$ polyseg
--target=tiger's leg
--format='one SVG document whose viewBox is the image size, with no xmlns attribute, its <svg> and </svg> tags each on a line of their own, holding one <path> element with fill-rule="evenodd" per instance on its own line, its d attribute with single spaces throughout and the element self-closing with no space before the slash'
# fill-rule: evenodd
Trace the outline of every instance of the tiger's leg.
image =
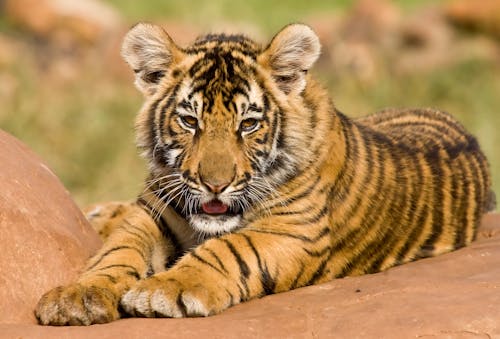
<svg viewBox="0 0 500 339">
<path fill-rule="evenodd" d="M 119 223 L 113 226 L 102 247 L 95 256 L 90 259 L 84 272 L 74 284 L 58 287 L 46 293 L 40 300 L 35 311 L 35 315 L 40 323 L 46 325 L 85 325 L 108 322 L 119 318 L 118 303 L 122 295 L 126 291 L 138 281 L 157 271 L 164 270 L 165 262 L 169 256 L 173 254 L 173 245 L 165 238 L 149 214 L 136 204 L 130 204 L 122 212 Z"/>
<path fill-rule="evenodd" d="M 130 209 L 133 209 L 136 204 L 135 202 L 119 202 L 114 201 L 110 202 L 100 203 L 85 207 L 82 211 L 93 228 L 99 235 L 104 243 L 113 231 L 123 223 L 123 221 L 129 214 Z"/>
<path fill-rule="evenodd" d="M 243 301 L 269 294 L 285 291 L 316 282 L 315 274 L 325 259 L 318 255 L 314 255 L 314 245 L 325 246 L 329 241 L 328 230 L 310 238 L 298 236 L 291 232 L 271 232 L 247 229 L 207 241 L 182 257 L 183 258 L 167 271 L 156 274 L 140 282 L 123 296 L 121 303 L 125 311 L 136 316 L 156 317 L 160 316 L 169 317 L 202 316 L 212 315 Z M 307 254 L 309 247 L 312 255 Z"/>
</svg>

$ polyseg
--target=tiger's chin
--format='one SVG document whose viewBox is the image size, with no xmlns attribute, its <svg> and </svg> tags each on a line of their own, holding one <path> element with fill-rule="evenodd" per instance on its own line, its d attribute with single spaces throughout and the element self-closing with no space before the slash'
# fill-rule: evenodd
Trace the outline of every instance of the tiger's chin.
<svg viewBox="0 0 500 339">
<path fill-rule="evenodd" d="M 242 226 L 242 220 L 241 215 L 237 214 L 231 214 L 211 215 L 203 213 L 198 213 L 200 214 L 195 214 L 188 217 L 189 223 L 194 230 L 199 233 L 205 237 L 210 237 L 219 236 L 223 234 L 228 233 L 237 229 Z"/>
</svg>

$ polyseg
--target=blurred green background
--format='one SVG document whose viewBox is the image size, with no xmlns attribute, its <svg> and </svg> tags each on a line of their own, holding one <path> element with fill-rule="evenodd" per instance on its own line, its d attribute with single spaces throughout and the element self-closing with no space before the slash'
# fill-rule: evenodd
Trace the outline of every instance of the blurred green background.
<svg viewBox="0 0 500 339">
<path fill-rule="evenodd" d="M 137 155 L 134 145 L 133 121 L 143 99 L 133 86 L 131 73 L 119 57 L 121 39 L 128 28 L 137 21 L 149 21 L 161 24 L 181 46 L 203 32 L 220 30 L 246 33 L 265 44 L 278 29 L 291 22 L 305 22 L 315 29 L 323 44 L 322 56 L 315 68 L 315 73 L 329 89 L 339 110 L 353 117 L 371 113 L 388 106 L 405 107 L 435 107 L 452 113 L 476 136 L 490 161 L 496 194 L 500 197 L 500 152 L 496 149 L 500 142 L 500 16 L 492 15 L 500 12 L 498 1 L 480 1 L 454 0 L 446 1 L 318 0 L 300 1 L 230 0 L 206 1 L 186 0 L 180 1 L 92 0 L 66 3 L 62 8 L 58 1 L 2 0 L 0 11 L 0 127 L 25 142 L 46 161 L 81 205 L 98 201 L 132 199 L 140 190 L 145 174 L 145 164 Z"/>
</svg>

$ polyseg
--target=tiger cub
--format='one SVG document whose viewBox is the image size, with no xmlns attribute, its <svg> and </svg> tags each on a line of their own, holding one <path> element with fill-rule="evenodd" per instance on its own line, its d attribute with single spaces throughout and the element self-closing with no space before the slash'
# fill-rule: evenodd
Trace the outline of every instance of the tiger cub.
<svg viewBox="0 0 500 339">
<path fill-rule="evenodd" d="M 135 84 L 145 96 L 145 102 L 136 120 L 137 144 L 148 164 L 150 174 L 144 190 L 135 203 L 100 205 L 88 215 L 105 239 L 102 249 L 90 259 L 85 271 L 75 284 L 56 288 L 43 296 L 35 311 L 40 324 L 63 325 L 85 325 L 112 321 L 125 314 L 143 317 L 180 317 L 213 315 L 243 301 L 347 276 L 378 272 L 419 258 L 438 255 L 465 246 L 473 240 L 482 215 L 494 206 L 488 164 L 475 139 L 451 115 L 431 109 L 389 110 L 358 120 L 350 119 L 335 109 L 325 90 L 307 74 L 321 53 L 319 39 L 309 26 L 298 24 L 287 25 L 264 48 L 244 36 L 217 34 L 203 36 L 186 48 L 179 47 L 161 27 L 142 23 L 132 28 L 124 39 L 122 55 L 135 73 Z"/>
</svg>

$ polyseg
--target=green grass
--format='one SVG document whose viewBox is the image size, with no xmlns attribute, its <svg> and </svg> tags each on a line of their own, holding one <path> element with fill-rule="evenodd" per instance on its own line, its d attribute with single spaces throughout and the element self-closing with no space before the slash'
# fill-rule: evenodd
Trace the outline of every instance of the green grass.
<svg viewBox="0 0 500 339">
<path fill-rule="evenodd" d="M 141 95 L 134 89 L 131 81 L 106 75 L 108 66 L 105 59 L 86 61 L 76 66 L 84 70 L 76 80 L 51 82 L 41 76 L 37 65 L 38 53 L 35 49 L 28 53 L 20 53 L 16 63 L 7 69 L 0 64 L 0 72 L 6 72 L 17 78 L 17 89 L 12 95 L 0 96 L 0 127 L 21 139 L 46 160 L 81 205 L 97 201 L 131 199 L 138 193 L 145 174 L 145 165 L 134 149 L 133 121 L 142 101 Z M 326 65 L 318 65 L 315 71 L 330 90 L 338 109 L 351 116 L 359 116 L 388 106 L 411 107 L 435 107 L 452 113 L 478 138 L 483 149 L 490 160 L 496 193 L 500 198 L 500 153 L 496 149 L 500 143 L 500 67 L 499 63 L 471 60 L 460 64 L 410 75 L 397 75 L 382 71 L 376 82 L 360 82 L 348 74 L 336 74 Z M 250 23 L 268 36 L 290 21 L 307 21 L 313 14 L 343 9 L 351 2 L 342 0 L 332 5 L 323 0 L 295 1 L 266 1 L 262 0 L 241 2 L 225 0 L 203 2 L 194 0 L 164 1 L 106 0 L 118 7 L 130 23 L 144 19 L 160 22 L 173 19 L 207 27 L 223 20 Z M 400 1 L 407 10 L 422 1 Z"/>
<path fill-rule="evenodd" d="M 175 1 L 171 0 L 150 0 L 146 1 L 128 0 L 107 0 L 105 1 L 119 8 L 126 18 L 132 22 L 147 20 L 157 21 L 172 20 L 194 23 L 206 29 L 210 29 L 218 26 L 218 22 L 222 21 L 256 25 L 266 33 L 271 33 L 291 22 L 307 22 L 311 16 L 345 9 L 353 5 L 354 1 L 346 0 L 327 1 L 323 0 L 278 0 L 274 1 L 262 0 L 212 0 L 208 1 L 190 0 Z M 393 2 L 407 10 L 429 3 L 437 3 L 433 0 L 398 0 Z"/>
</svg>

